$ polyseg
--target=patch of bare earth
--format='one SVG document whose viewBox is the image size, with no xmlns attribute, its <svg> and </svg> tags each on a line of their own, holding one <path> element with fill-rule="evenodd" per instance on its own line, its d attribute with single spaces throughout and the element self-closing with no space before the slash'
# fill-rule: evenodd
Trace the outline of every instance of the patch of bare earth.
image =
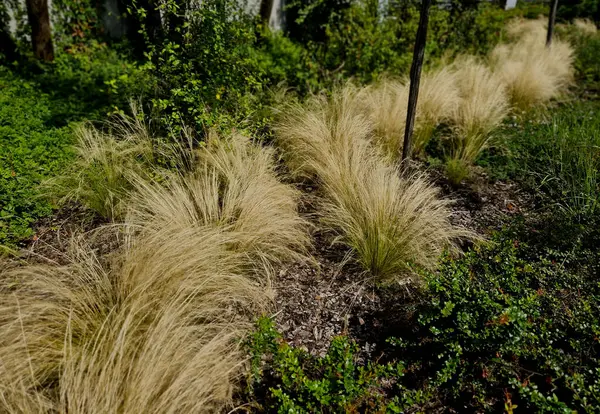
<svg viewBox="0 0 600 414">
<path fill-rule="evenodd" d="M 34 236 L 23 245 L 19 252 L 19 259 L 32 263 L 65 265 L 69 263 L 69 251 L 75 237 L 80 243 L 84 243 L 94 251 L 99 258 L 107 258 L 109 254 L 119 248 L 123 241 L 118 226 L 109 226 L 109 223 L 95 216 L 78 204 L 70 203 L 61 207 L 51 216 L 41 219 L 34 227 Z"/>
</svg>

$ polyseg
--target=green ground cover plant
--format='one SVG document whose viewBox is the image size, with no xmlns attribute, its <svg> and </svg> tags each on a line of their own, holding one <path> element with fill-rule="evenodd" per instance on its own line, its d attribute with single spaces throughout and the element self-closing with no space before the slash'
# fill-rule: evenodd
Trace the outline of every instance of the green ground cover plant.
<svg viewBox="0 0 600 414">
<path fill-rule="evenodd" d="M 593 225 L 599 218 L 590 216 L 586 227 L 580 227 L 571 221 L 558 225 L 559 221 L 532 223 L 520 222 L 496 235 L 491 244 L 478 246 L 458 260 L 446 257 L 437 273 L 427 274 L 425 294 L 420 306 L 413 308 L 417 333 L 387 338 L 393 350 L 378 362 L 359 363 L 356 344 L 343 337 L 335 339 L 327 357 L 317 358 L 287 346 L 268 323 L 260 322 L 248 346 L 254 361 L 254 397 L 268 412 L 276 412 L 279 407 L 291 407 L 298 412 L 352 412 L 362 409 L 373 413 L 386 408 L 389 412 L 422 411 L 435 406 L 481 412 L 510 412 L 517 408 L 539 412 L 593 412 L 600 404 L 598 390 L 600 310 L 597 305 L 600 287 L 595 279 L 598 269 L 597 248 L 600 234 Z M 392 333 L 402 330 L 392 325 L 383 331 Z M 334 400 L 322 399 L 321 395 L 334 395 Z M 266 366 L 258 361 L 269 361 Z"/>
<path fill-rule="evenodd" d="M 14 247 L 16 243 L 33 235 L 31 226 L 38 219 L 52 213 L 52 203 L 42 196 L 44 192 L 39 186 L 45 180 L 64 173 L 71 168 L 74 151 L 72 147 L 76 140 L 74 135 L 75 123 L 84 120 L 96 121 L 104 118 L 110 113 L 121 113 L 128 108 L 130 97 L 142 98 L 143 94 L 143 79 L 135 64 L 127 60 L 118 52 L 98 43 L 94 43 L 58 53 L 55 61 L 47 66 L 31 62 L 21 62 L 9 67 L 0 67 L 0 168 L 2 172 L 0 190 L 0 244 Z"/>
<path fill-rule="evenodd" d="M 72 156 L 72 138 L 70 126 L 57 127 L 53 125 L 53 102 L 49 96 L 39 92 L 37 85 L 18 78 L 4 69 L 0 69 L 0 245 L 12 246 L 20 240 L 32 236 L 31 224 L 37 219 L 52 213 L 52 207 L 48 202 L 41 198 L 38 186 L 42 180 L 60 172 L 65 168 Z"/>
</svg>

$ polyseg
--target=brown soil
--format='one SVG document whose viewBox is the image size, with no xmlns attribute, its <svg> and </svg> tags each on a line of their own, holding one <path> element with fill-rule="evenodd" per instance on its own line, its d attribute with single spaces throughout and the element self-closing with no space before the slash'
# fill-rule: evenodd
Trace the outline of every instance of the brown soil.
<svg viewBox="0 0 600 414">
<path fill-rule="evenodd" d="M 122 241 L 119 236 L 118 227 L 110 227 L 108 222 L 100 219 L 76 203 L 70 203 L 57 210 L 53 216 L 47 217 L 39 221 L 34 228 L 35 234 L 24 246 L 19 253 L 19 258 L 26 260 L 31 263 L 46 263 L 62 265 L 70 263 L 69 250 L 75 238 L 79 239 L 93 250 L 99 258 L 105 257 L 120 246 Z"/>
</svg>

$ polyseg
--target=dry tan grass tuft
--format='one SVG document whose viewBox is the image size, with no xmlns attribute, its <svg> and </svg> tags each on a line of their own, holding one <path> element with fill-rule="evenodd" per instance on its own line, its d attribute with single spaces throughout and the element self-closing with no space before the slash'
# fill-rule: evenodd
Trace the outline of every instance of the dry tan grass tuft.
<svg viewBox="0 0 600 414">
<path fill-rule="evenodd" d="M 327 196 L 322 204 L 323 212 L 323 222 L 339 234 L 339 240 L 353 249 L 356 254 L 357 261 L 374 275 L 383 280 L 398 280 L 411 273 L 411 265 L 431 270 L 435 268 L 440 255 L 445 248 L 456 248 L 456 242 L 461 238 L 470 236 L 469 232 L 450 224 L 450 201 L 441 198 L 438 189 L 423 176 L 400 177 L 399 171 L 394 167 L 372 160 L 363 163 L 361 170 L 355 171 L 344 187 L 339 186 L 335 192 L 326 186 Z"/>
<path fill-rule="evenodd" d="M 137 241 L 135 246 L 129 247 L 120 265 L 104 267 L 89 249 L 80 245 L 75 246 L 72 265 L 63 267 L 35 266 L 14 268 L 2 274 L 0 301 L 0 389 L 8 397 L 0 403 L 8 406 L 43 405 L 59 412 L 110 412 L 121 408 L 125 412 L 211 412 L 230 401 L 233 380 L 238 374 L 243 359 L 236 340 L 251 328 L 251 315 L 264 310 L 270 301 L 264 285 L 240 273 L 242 259 L 228 252 L 226 236 L 213 229 L 157 233 Z"/>
<path fill-rule="evenodd" d="M 375 85 L 366 87 L 357 92 L 358 107 L 368 118 L 372 122 L 375 140 L 384 152 L 391 160 L 398 161 L 402 153 L 406 122 L 409 89 L 407 80 L 384 79 Z M 422 155 L 436 127 L 451 118 L 452 113 L 459 100 L 453 68 L 443 67 L 432 71 L 424 73 L 421 79 L 413 137 L 413 154 Z"/>
<path fill-rule="evenodd" d="M 45 185 L 50 194 L 59 196 L 63 201 L 70 200 L 76 200 L 103 217 L 111 220 L 121 217 L 127 197 L 131 188 L 130 177 L 134 175 L 143 175 L 145 167 L 152 157 L 153 149 L 146 129 L 142 123 L 134 118 L 124 118 L 110 126 L 114 130 L 110 133 L 102 132 L 90 124 L 84 124 L 76 130 L 77 142 L 75 146 L 77 157 L 69 173 L 48 181 Z"/>
<path fill-rule="evenodd" d="M 435 129 L 438 125 L 451 119 L 456 108 L 461 103 L 460 98 L 456 74 L 454 70 L 451 66 L 446 66 L 439 69 L 424 73 L 420 84 L 413 140 L 413 152 L 417 155 L 422 155 L 426 147 L 430 140 Z"/>
<path fill-rule="evenodd" d="M 568 43 L 558 39 L 554 40 L 549 48 L 545 46 L 543 35 L 545 29 L 543 23 L 539 20 L 529 23 L 519 23 L 514 26 L 521 29 L 521 35 L 515 42 L 497 46 L 492 52 L 491 61 L 494 71 L 503 81 L 506 85 L 512 104 L 519 109 L 524 110 L 535 106 L 542 105 L 564 93 L 572 82 L 574 73 L 573 68 L 574 50 Z"/>
<path fill-rule="evenodd" d="M 519 18 L 511 20 L 506 27 L 506 30 L 509 38 L 516 41 L 521 39 L 525 39 L 534 43 L 538 43 L 543 46 L 545 44 L 547 32 L 547 17 L 540 16 L 538 19 L 531 19 Z"/>
<path fill-rule="evenodd" d="M 384 153 L 392 160 L 398 160 L 402 154 L 403 140 L 405 129 L 407 112 L 408 96 L 408 88 L 404 82 L 393 79 L 384 79 L 375 85 L 369 86 L 361 90 L 358 94 L 358 99 L 362 106 L 363 112 L 368 118 L 372 124 L 375 140 Z"/>
<path fill-rule="evenodd" d="M 309 241 L 305 223 L 297 213 L 297 191 L 278 181 L 272 152 L 239 137 L 230 139 L 212 142 L 193 156 L 180 147 L 163 155 L 176 157 L 175 161 L 197 162 L 196 170 L 182 177 L 161 173 L 157 183 L 135 174 L 128 178 L 137 191 L 128 201 L 131 205 L 126 226 L 128 234 L 127 242 L 111 261 L 100 261 L 90 248 L 74 242 L 69 266 L 3 266 L 0 270 L 0 411 L 19 412 L 123 412 L 140 413 L 219 412 L 229 403 L 246 357 L 238 340 L 248 334 L 256 315 L 269 311 L 271 302 L 270 264 L 303 256 Z"/>
<path fill-rule="evenodd" d="M 294 105 L 286 107 L 282 112 L 277 128 L 277 141 L 288 156 L 289 163 L 299 170 L 299 174 L 315 179 L 320 185 L 322 196 L 321 210 L 324 225 L 338 234 L 338 239 L 353 250 L 356 260 L 374 275 L 383 280 L 399 280 L 409 274 L 412 265 L 428 268 L 434 267 L 443 248 L 452 247 L 459 238 L 470 236 L 465 230 L 452 226 L 449 220 L 450 210 L 448 201 L 440 199 L 437 191 L 423 176 L 401 177 L 397 168 L 370 145 L 372 125 L 367 118 L 356 113 L 354 95 L 345 89 L 334 92 L 332 99 L 316 98 L 306 106 Z"/>
<path fill-rule="evenodd" d="M 589 36 L 595 35 L 598 31 L 596 24 L 592 21 L 588 19 L 573 19 L 573 25 L 580 33 L 584 35 Z"/>
<path fill-rule="evenodd" d="M 301 257 L 309 244 L 306 223 L 299 215 L 297 210 L 298 192 L 290 186 L 280 182 L 275 171 L 275 163 L 273 151 L 250 143 L 247 137 L 235 136 L 230 139 L 218 139 L 208 144 L 207 148 L 199 150 L 197 170 L 185 175 L 171 175 L 163 184 L 140 179 L 135 182 L 136 191 L 132 196 L 127 222 L 133 227 L 146 233 L 153 232 L 161 228 L 181 228 L 215 226 L 235 235 L 230 244 L 232 250 L 246 254 L 250 262 L 264 259 L 270 263 L 288 260 Z"/>
<path fill-rule="evenodd" d="M 509 106 L 504 84 L 487 66 L 472 57 L 462 57 L 455 62 L 457 87 L 459 91 L 460 101 L 452 116 L 452 121 L 454 125 L 453 150 L 452 158 L 460 159 L 469 163 L 473 162 L 478 155 L 488 144 L 491 132 L 500 124 L 508 112 Z"/>
</svg>

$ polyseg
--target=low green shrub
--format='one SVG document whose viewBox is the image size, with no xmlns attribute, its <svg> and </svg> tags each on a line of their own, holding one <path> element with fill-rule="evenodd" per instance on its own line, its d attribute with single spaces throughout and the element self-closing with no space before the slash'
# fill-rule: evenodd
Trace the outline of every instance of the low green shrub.
<svg viewBox="0 0 600 414">
<path fill-rule="evenodd" d="M 600 52 L 600 35 L 598 34 L 587 37 L 582 41 L 577 43 L 576 49 L 575 70 L 580 81 L 584 81 L 585 90 L 600 91 L 600 59 L 598 59 Z"/>
<path fill-rule="evenodd" d="M 597 21 L 600 17 L 598 14 L 598 0 L 571 0 L 567 2 L 560 2 L 557 11 L 557 19 L 565 21 L 570 21 L 576 18 L 586 18 Z"/>
<path fill-rule="evenodd" d="M 526 412 L 596 412 L 600 406 L 600 360 L 598 356 L 600 331 L 600 285 L 597 280 L 600 239 L 599 216 L 587 216 L 586 225 L 554 215 L 535 222 L 520 221 L 496 235 L 490 243 L 476 246 L 459 259 L 445 258 L 437 272 L 426 275 L 426 289 L 418 303 L 394 307 L 405 313 L 382 320 L 384 331 L 402 335 L 388 339 L 388 345 L 380 348 L 384 353 L 376 362 L 358 363 L 354 342 L 342 337 L 334 340 L 327 356 L 319 358 L 288 346 L 274 330 L 270 321 L 261 320 L 257 332 L 247 341 L 252 363 L 249 388 L 243 396 L 269 412 L 393 412 L 418 412 L 433 409 L 461 412 L 511 412 L 518 407 Z"/>
<path fill-rule="evenodd" d="M 128 55 L 108 46 L 104 43 L 91 41 L 86 44 L 70 46 L 66 51 L 56 54 L 55 61 L 37 68 L 41 73 L 34 72 L 30 74 L 30 79 L 38 83 L 45 93 L 50 94 L 59 106 L 53 109 L 56 118 L 66 123 L 72 120 L 91 119 L 102 119 L 109 113 L 123 111 L 128 109 L 130 99 L 145 99 L 151 91 L 149 87 L 149 77 Z"/>
<path fill-rule="evenodd" d="M 58 128 L 53 126 L 53 102 L 49 96 L 39 91 L 39 85 L 22 80 L 12 75 L 5 69 L 0 69 L 0 245 L 12 246 L 17 242 L 32 235 L 31 225 L 39 218 L 51 214 L 52 208 L 48 202 L 40 199 L 37 185 L 44 179 L 56 174 L 67 165 L 72 156 L 70 146 L 72 142 L 71 128 L 67 126 Z"/>
<path fill-rule="evenodd" d="M 429 395 L 424 392 L 406 391 L 403 396 L 390 398 L 388 394 L 393 389 L 401 389 L 395 382 L 403 376 L 405 366 L 401 363 L 380 364 L 376 363 L 358 364 L 358 345 L 344 336 L 334 338 L 326 355 L 321 358 L 312 356 L 303 350 L 291 347 L 283 341 L 269 318 L 263 318 L 258 321 L 256 331 L 251 335 L 246 344 L 251 356 L 251 369 L 248 381 L 248 387 L 243 396 L 267 412 L 294 413 L 387 412 L 400 412 L 412 406 L 426 402 Z"/>
<path fill-rule="evenodd" d="M 425 335 L 414 345 L 424 355 L 431 355 L 418 362 L 425 371 L 432 372 L 431 384 L 439 389 L 446 404 L 454 405 L 468 400 L 478 410 L 493 411 L 518 407 L 531 411 L 571 412 L 597 410 L 600 405 L 598 388 L 600 313 L 597 302 L 600 297 L 600 287 L 591 270 L 582 265 L 598 260 L 598 252 L 575 245 L 559 250 L 530 248 L 527 244 L 503 234 L 491 245 L 478 247 L 459 260 L 446 260 L 437 275 L 431 275 L 427 284 L 432 299 L 420 312 L 419 321 Z"/>
<path fill-rule="evenodd" d="M 21 240 L 32 235 L 32 224 L 41 217 L 49 215 L 52 211 L 52 204 L 40 197 L 39 183 L 57 175 L 64 174 L 73 158 L 73 142 L 72 123 L 84 119 L 96 120 L 105 118 L 108 112 L 121 112 L 127 108 L 130 97 L 142 98 L 146 90 L 144 75 L 136 64 L 127 59 L 125 55 L 100 43 L 91 41 L 84 44 L 71 46 L 65 51 L 58 51 L 54 62 L 47 64 L 39 64 L 35 62 L 21 62 L 9 68 L 0 66 L 0 245 L 13 246 Z"/>
</svg>

